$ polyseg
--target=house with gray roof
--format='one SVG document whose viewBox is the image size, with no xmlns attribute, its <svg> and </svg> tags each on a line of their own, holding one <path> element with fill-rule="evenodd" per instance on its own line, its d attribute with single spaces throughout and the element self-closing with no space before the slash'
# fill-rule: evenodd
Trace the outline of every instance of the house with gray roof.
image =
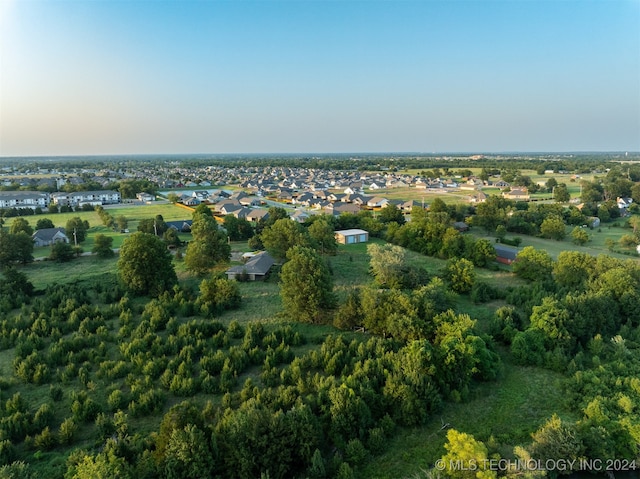
<svg viewBox="0 0 640 479">
<path fill-rule="evenodd" d="M 32 238 L 36 247 L 49 246 L 55 243 L 69 243 L 69 239 L 65 233 L 65 229 L 60 227 L 54 228 L 45 228 L 37 230 L 33 233 Z"/>
<path fill-rule="evenodd" d="M 267 252 L 259 252 L 253 256 L 244 264 L 231 267 L 226 272 L 227 278 L 240 280 L 244 279 L 250 281 L 260 281 L 266 279 L 275 261 L 271 255 Z"/>
</svg>

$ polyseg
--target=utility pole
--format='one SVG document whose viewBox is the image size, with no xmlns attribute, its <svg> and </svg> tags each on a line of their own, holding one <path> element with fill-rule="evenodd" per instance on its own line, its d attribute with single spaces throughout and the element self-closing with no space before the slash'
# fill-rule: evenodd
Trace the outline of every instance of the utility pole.
<svg viewBox="0 0 640 479">
<path fill-rule="evenodd" d="M 78 228 L 74 227 L 74 231 L 73 233 L 74 239 L 74 243 L 76 247 L 78 246 L 77 239 L 77 229 Z"/>
</svg>

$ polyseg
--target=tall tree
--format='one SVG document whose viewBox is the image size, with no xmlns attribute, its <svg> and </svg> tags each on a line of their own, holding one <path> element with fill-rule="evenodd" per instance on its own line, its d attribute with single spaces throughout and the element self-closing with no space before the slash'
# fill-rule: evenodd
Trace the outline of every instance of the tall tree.
<svg viewBox="0 0 640 479">
<path fill-rule="evenodd" d="M 516 259 L 513 264 L 513 270 L 518 276 L 532 281 L 543 280 L 549 277 L 552 271 L 553 265 L 553 260 L 549 254 L 543 250 L 537 250 L 531 246 L 527 246 L 518 253 Z"/>
<path fill-rule="evenodd" d="M 21 232 L 17 234 L 11 234 L 0 228 L 0 266 L 6 266 L 12 263 L 17 262 L 25 264 L 33 261 L 33 256 L 34 244 L 32 238 L 24 232 Z"/>
<path fill-rule="evenodd" d="M 452 290 L 457 293 L 466 293 L 472 290 L 475 280 L 475 269 L 472 262 L 464 258 L 452 258 L 448 260 L 444 270 L 444 276 L 450 284 Z"/>
<path fill-rule="evenodd" d="M 441 459 L 442 464 L 444 464 L 447 476 L 453 479 L 494 479 L 496 476 L 496 472 L 489 469 L 489 457 L 487 447 L 481 442 L 476 440 L 472 435 L 458 431 L 454 429 L 450 429 L 447 433 L 447 443 L 444 445 L 447 452 Z"/>
<path fill-rule="evenodd" d="M 570 194 L 566 185 L 563 183 L 556 186 L 553 190 L 554 200 L 559 203 L 564 203 L 570 201 Z"/>
<path fill-rule="evenodd" d="M 548 215 L 542 222 L 540 229 L 540 235 L 545 238 L 549 238 L 554 239 L 559 241 L 563 239 L 566 235 L 566 229 L 565 224 L 561 217 L 554 215 Z"/>
<path fill-rule="evenodd" d="M 92 252 L 101 258 L 108 258 L 114 255 L 112 248 L 113 241 L 113 237 L 107 236 L 103 234 L 97 234 L 94 241 L 94 246 Z"/>
<path fill-rule="evenodd" d="M 67 221 L 65 229 L 65 233 L 70 240 L 75 243 L 79 243 L 83 242 L 86 238 L 86 234 L 89 228 L 89 224 L 87 220 L 83 220 L 79 217 L 74 217 Z"/>
<path fill-rule="evenodd" d="M 162 216 L 163 215 L 157 215 L 153 218 L 147 218 L 140 220 L 138 225 L 137 230 L 144 233 L 151 234 L 161 237 L 165 232 L 168 228 Z"/>
<path fill-rule="evenodd" d="M 193 238 L 187 247 L 185 255 L 185 264 L 189 270 L 201 275 L 209 271 L 217 264 L 228 260 L 230 253 L 230 246 L 228 242 L 227 236 L 223 231 L 219 229 L 216 221 L 213 217 L 205 213 L 194 213 L 191 231 Z"/>
<path fill-rule="evenodd" d="M 300 321 L 313 323 L 321 321 L 323 309 L 331 308 L 334 304 L 333 281 L 328 266 L 320 255 L 310 248 L 295 245 L 287 254 L 288 261 L 283 265 L 280 277 L 280 293 L 285 310 L 293 318 Z"/>
<path fill-rule="evenodd" d="M 19 232 L 23 232 L 30 236 L 33 234 L 33 227 L 31 227 L 28 221 L 24 218 L 18 217 L 13 220 L 10 227 L 9 232 L 12 234 L 18 234 Z"/>
<path fill-rule="evenodd" d="M 401 225 L 405 222 L 404 216 L 402 212 L 399 207 L 392 203 L 388 203 L 387 205 L 380 210 L 379 218 L 380 222 L 385 223 L 395 222 Z"/>
<path fill-rule="evenodd" d="M 53 221 L 48 218 L 40 218 L 42 219 L 38 219 L 36 225 L 35 229 L 37 230 L 49 228 L 53 228 L 55 227 Z"/>
<path fill-rule="evenodd" d="M 335 254 L 338 248 L 333 224 L 327 218 L 320 218 L 312 223 L 309 227 L 308 230 L 311 239 L 316 245 L 319 250 L 322 254 Z"/>
<path fill-rule="evenodd" d="M 123 283 L 136 294 L 157 296 L 177 283 L 177 277 L 172 264 L 172 258 L 166 247 L 165 243 L 159 237 L 145 233 L 137 232 L 125 239 L 122 245 L 118 262 L 118 274 Z"/>
<path fill-rule="evenodd" d="M 260 236 L 265 249 L 275 258 L 282 260 L 286 258 L 288 250 L 295 246 L 308 246 L 309 242 L 306 230 L 298 223 L 288 218 L 278 220 L 270 226 L 264 229 Z"/>
</svg>

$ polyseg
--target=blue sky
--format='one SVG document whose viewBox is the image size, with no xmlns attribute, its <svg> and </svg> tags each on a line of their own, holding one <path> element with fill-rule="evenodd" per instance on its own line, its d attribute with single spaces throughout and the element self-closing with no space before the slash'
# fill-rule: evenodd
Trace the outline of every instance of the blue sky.
<svg viewBox="0 0 640 479">
<path fill-rule="evenodd" d="M 389 152 L 618 151 L 640 151 L 640 0 L 384 0 L 259 0 L 130 1 L 100 0 L 0 0 L 0 156 L 185 153 Z"/>
</svg>

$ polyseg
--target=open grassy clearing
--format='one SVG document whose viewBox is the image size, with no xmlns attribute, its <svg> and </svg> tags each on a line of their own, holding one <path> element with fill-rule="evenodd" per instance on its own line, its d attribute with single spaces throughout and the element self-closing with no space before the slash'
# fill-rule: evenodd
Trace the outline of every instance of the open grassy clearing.
<svg viewBox="0 0 640 479">
<path fill-rule="evenodd" d="M 99 280 L 102 275 L 116 273 L 117 257 L 109 259 L 101 259 L 94 256 L 85 256 L 78 258 L 74 258 L 71 262 L 60 263 L 45 261 L 37 261 L 21 267 L 20 270 L 26 274 L 29 279 L 37 289 L 43 289 L 50 285 Z"/>
<path fill-rule="evenodd" d="M 421 471 L 433 468 L 435 461 L 445 453 L 446 429 L 443 425 L 471 434 L 489 447 L 490 453 L 497 452 L 503 457 L 512 459 L 513 446 L 527 444 L 530 440 L 530 432 L 537 430 L 554 412 L 564 418 L 571 418 L 563 396 L 562 375 L 543 369 L 505 364 L 502 375 L 496 382 L 477 384 L 471 393 L 471 399 L 462 403 L 445 403 L 440 414 L 436 414 L 424 427 L 402 430 L 391 440 L 385 453 L 370 460 L 359 476 L 363 478 L 392 479 L 413 476 Z M 503 354 L 503 361 L 508 357 Z"/>
<path fill-rule="evenodd" d="M 632 233 L 632 230 L 622 226 L 627 222 L 622 218 L 617 223 L 621 226 L 615 226 L 616 223 L 606 224 L 597 229 L 587 230 L 591 237 L 591 241 L 581 247 L 573 243 L 570 234 L 574 227 L 567 227 L 567 235 L 564 240 L 560 241 L 533 236 L 508 233 L 507 238 L 518 237 L 522 239 L 519 249 L 529 246 L 547 251 L 553 258 L 557 258 L 558 254 L 563 251 L 580 251 L 595 256 L 602 254 L 606 254 L 619 259 L 638 259 L 636 252 L 632 249 L 627 250 L 625 255 L 623 248 L 619 246 L 615 247 L 614 251 L 609 250 L 606 244 L 607 239 L 611 239 L 617 243 L 621 236 Z M 479 238 L 485 238 L 491 242 L 495 242 L 495 236 L 486 234 L 483 230 L 475 228 L 470 233 Z"/>
</svg>

